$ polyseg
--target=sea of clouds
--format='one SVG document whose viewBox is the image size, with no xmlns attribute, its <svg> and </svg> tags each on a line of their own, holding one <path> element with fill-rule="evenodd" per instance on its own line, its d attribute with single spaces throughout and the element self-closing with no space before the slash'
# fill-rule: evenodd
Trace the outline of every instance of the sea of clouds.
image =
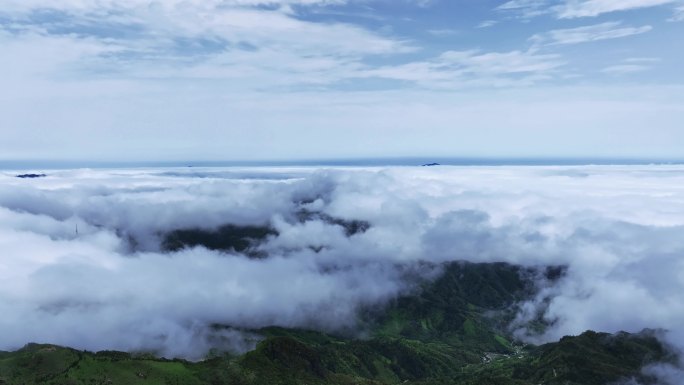
<svg viewBox="0 0 684 385">
<path fill-rule="evenodd" d="M 566 265 L 568 273 L 555 284 L 542 287 L 537 297 L 523 305 L 512 327 L 519 337 L 535 342 L 551 341 L 590 329 L 609 332 L 666 329 L 666 339 L 677 350 L 684 346 L 684 166 L 604 166 L 526 167 L 501 166 L 497 167 L 295 168 L 215 168 L 59 170 L 39 179 L 18 179 L 13 171 L 0 171 L 0 315 L 0 350 L 12 350 L 31 342 L 55 343 L 84 349 L 153 350 L 167 356 L 200 358 L 212 347 L 243 351 L 252 348 L 259 337 L 242 330 L 274 325 L 335 331 L 354 330 L 359 307 L 380 305 L 412 289 L 410 276 L 432 277 L 439 273 L 422 262 L 470 261 L 477 262 L 503 261 L 528 266 Z M 171 253 L 161 249 L 163 235 L 175 229 L 199 228 L 212 229 L 225 224 L 269 226 L 278 231 L 257 247 L 268 258 L 255 258 L 198 247 Z M 372 227 L 349 237 L 342 226 L 316 217 L 301 222 L 296 214 L 303 209 L 342 219 L 367 221 Z M 540 313 L 553 325 L 544 335 L 531 335 L 523 325 Z"/>
</svg>

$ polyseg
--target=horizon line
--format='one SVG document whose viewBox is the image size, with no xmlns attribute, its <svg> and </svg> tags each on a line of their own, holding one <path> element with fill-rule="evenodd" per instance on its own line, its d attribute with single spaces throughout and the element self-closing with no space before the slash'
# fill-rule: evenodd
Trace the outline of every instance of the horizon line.
<svg viewBox="0 0 684 385">
<path fill-rule="evenodd" d="M 408 157 L 370 157 L 328 158 L 276 159 L 246 160 L 128 160 L 124 161 L 102 160 L 70 160 L 66 159 L 56 160 L 43 159 L 29 160 L 24 159 L 20 160 L 5 159 L 0 161 L 0 169 L 29 168 L 55 169 L 60 168 L 105 168 L 128 167 L 133 168 L 156 167 L 234 167 L 301 166 L 347 166 L 351 167 L 376 166 L 421 166 L 433 163 L 446 166 L 579 166 L 602 165 L 684 165 L 684 158 L 628 157 L 510 157 L 444 157 L 410 156 Z"/>
</svg>

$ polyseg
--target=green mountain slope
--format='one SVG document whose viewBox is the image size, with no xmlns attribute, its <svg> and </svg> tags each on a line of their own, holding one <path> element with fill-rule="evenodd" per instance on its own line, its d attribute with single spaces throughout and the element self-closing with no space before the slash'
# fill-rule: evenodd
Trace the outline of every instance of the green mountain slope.
<svg viewBox="0 0 684 385">
<path fill-rule="evenodd" d="M 0 352 L 0 384 L 317 384 L 517 384 L 600 385 L 635 376 L 646 385 L 654 380 L 640 374 L 641 368 L 648 363 L 675 360 L 657 340 L 654 331 L 633 335 L 625 333 L 614 335 L 590 332 L 538 347 L 516 345 L 504 328 L 514 313 L 513 305 L 533 292 L 534 288 L 529 277 L 534 274 L 553 279 L 563 272 L 557 268 L 540 272 L 504 264 L 453 263 L 444 266 L 444 275 L 414 293 L 398 299 L 379 312 L 362 316 L 361 324 L 370 331 L 370 337 L 362 340 L 310 331 L 267 327 L 256 332 L 266 337 L 255 350 L 240 356 L 219 356 L 197 363 L 112 352 L 89 353 L 48 345 L 30 344 L 16 352 Z"/>
</svg>

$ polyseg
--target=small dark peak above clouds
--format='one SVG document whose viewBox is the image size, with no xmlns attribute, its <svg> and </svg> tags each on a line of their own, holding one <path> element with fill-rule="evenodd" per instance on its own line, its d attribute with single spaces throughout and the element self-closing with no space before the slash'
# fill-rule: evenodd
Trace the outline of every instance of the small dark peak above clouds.
<svg viewBox="0 0 684 385">
<path fill-rule="evenodd" d="M 227 224 L 213 230 L 199 229 L 181 229 L 172 231 L 164 235 L 161 247 L 163 251 L 178 251 L 185 248 L 189 248 L 200 246 L 213 250 L 242 253 L 250 257 L 257 258 L 265 257 L 265 255 L 257 249 L 258 245 L 263 242 L 269 237 L 279 235 L 276 230 L 268 226 L 241 226 L 233 224 Z"/>
<path fill-rule="evenodd" d="M 434 162 L 432 163 L 428 163 L 421 165 L 424 167 L 430 167 L 439 166 L 442 164 Z"/>
<path fill-rule="evenodd" d="M 26 179 L 31 179 L 42 178 L 47 177 L 47 175 L 42 173 L 41 174 L 33 173 L 25 173 L 27 174 L 22 174 L 16 175 L 17 178 Z"/>
<path fill-rule="evenodd" d="M 268 252 L 261 247 L 271 239 L 275 239 L 280 235 L 279 231 L 270 224 L 262 225 L 248 225 L 226 224 L 213 229 L 189 228 L 177 229 L 160 235 L 160 250 L 164 252 L 173 252 L 188 248 L 200 246 L 210 250 L 244 254 L 251 258 L 264 258 L 268 256 Z M 364 233 L 372 226 L 369 222 L 361 220 L 350 220 L 334 217 L 325 213 L 301 209 L 294 214 L 294 222 L 300 224 L 312 222 L 320 222 L 328 226 L 337 226 L 341 227 L 346 237 L 351 237 L 355 235 Z M 149 249 L 149 245 L 141 245 L 135 237 L 129 235 L 126 237 L 131 250 Z M 330 248 L 324 244 L 317 244 L 308 246 L 313 252 L 317 253 Z"/>
<path fill-rule="evenodd" d="M 347 237 L 351 237 L 351 236 L 364 233 L 371 228 L 370 222 L 362 220 L 348 220 L 334 217 L 325 213 L 317 211 L 311 211 L 306 209 L 302 209 L 296 212 L 296 218 L 299 223 L 303 223 L 311 221 L 321 221 L 329 225 L 341 226 L 344 230 Z"/>
</svg>

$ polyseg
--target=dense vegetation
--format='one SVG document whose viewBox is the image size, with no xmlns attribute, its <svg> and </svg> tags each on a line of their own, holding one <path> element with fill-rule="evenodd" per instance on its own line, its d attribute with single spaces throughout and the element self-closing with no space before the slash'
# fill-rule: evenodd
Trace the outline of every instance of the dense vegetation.
<svg viewBox="0 0 684 385">
<path fill-rule="evenodd" d="M 253 258 L 265 257 L 266 255 L 258 250 L 258 245 L 269 237 L 278 235 L 276 230 L 268 226 L 247 226 L 231 224 L 227 224 L 212 230 L 194 228 L 190 229 L 179 229 L 163 234 L 161 248 L 165 251 L 176 251 L 197 246 L 201 246 L 211 250 L 216 250 L 241 253 Z M 311 221 L 321 221 L 330 225 L 339 226 L 348 237 L 366 231 L 370 228 L 369 222 L 358 220 L 346 220 L 330 216 L 324 213 L 306 210 L 300 210 L 295 214 L 293 219 L 300 223 Z"/>
<path fill-rule="evenodd" d="M 270 235 L 278 234 L 272 228 L 261 226 L 238 226 L 229 224 L 220 227 L 215 230 L 189 229 L 182 229 L 173 231 L 165 235 L 162 245 L 162 249 L 169 251 L 176 251 L 186 247 L 201 246 L 211 250 L 221 250 L 237 252 L 253 252 L 253 246 Z"/>
<path fill-rule="evenodd" d="M 641 374 L 641 368 L 648 363 L 674 360 L 652 332 L 646 331 L 638 335 L 623 333 L 612 335 L 590 332 L 541 346 L 524 346 L 512 340 L 504 327 L 515 312 L 514 303 L 534 291 L 530 276 L 536 274 L 536 278 L 555 279 L 563 272 L 560 268 L 538 271 L 502 264 L 479 264 L 453 263 L 445 266 L 440 278 L 411 294 L 398 299 L 380 311 L 366 311 L 361 314 L 360 327 L 368 331 L 366 339 L 330 335 L 313 331 L 272 328 L 257 330 L 265 338 L 255 350 L 240 356 L 218 355 L 201 362 L 194 363 L 119 352 L 85 352 L 49 345 L 30 344 L 16 352 L 0 352 L 0 384 L 309 384 L 486 384 L 511 385 L 526 384 L 601 385 L 627 378 L 635 378 L 647 385 L 655 380 Z"/>
</svg>

